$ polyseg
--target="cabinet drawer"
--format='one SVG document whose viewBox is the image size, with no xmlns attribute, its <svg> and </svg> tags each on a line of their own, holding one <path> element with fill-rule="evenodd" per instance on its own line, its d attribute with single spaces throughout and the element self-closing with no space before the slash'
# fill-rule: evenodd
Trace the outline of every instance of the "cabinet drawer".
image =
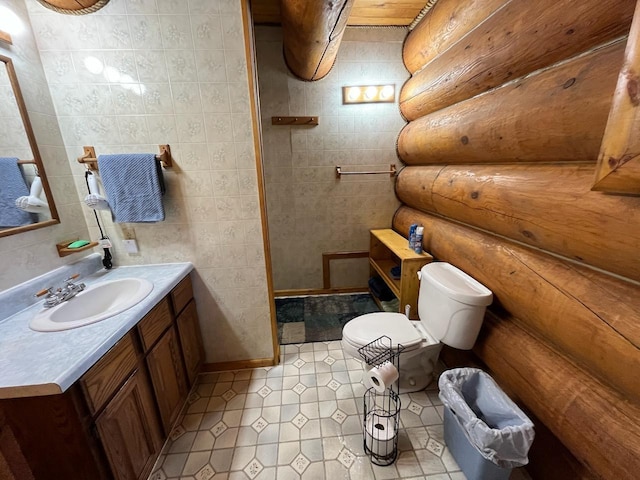
<svg viewBox="0 0 640 480">
<path fill-rule="evenodd" d="M 190 275 L 187 275 L 171 292 L 171 297 L 173 306 L 173 310 L 176 316 L 179 314 L 193 297 L 192 285 Z"/>
<path fill-rule="evenodd" d="M 120 387 L 137 365 L 138 350 L 131 332 L 125 336 L 104 355 L 80 380 L 90 410 L 93 415 L 102 408 L 105 404 Z"/>
<path fill-rule="evenodd" d="M 166 297 L 151 310 L 138 324 L 138 331 L 140 335 L 142 345 L 144 352 L 148 352 L 162 334 L 172 323 L 172 316 L 167 297 Z"/>
</svg>

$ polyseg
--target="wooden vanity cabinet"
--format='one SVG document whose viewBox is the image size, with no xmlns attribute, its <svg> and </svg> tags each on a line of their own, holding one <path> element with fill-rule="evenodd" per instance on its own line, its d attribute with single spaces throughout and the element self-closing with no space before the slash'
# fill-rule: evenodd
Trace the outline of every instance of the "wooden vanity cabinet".
<svg viewBox="0 0 640 480">
<path fill-rule="evenodd" d="M 7 424 L 2 410 L 0 408 L 0 479 L 5 480 L 34 480 L 31 470 L 11 429 Z"/>
<path fill-rule="evenodd" d="M 179 414 L 188 393 L 188 388 L 184 365 L 180 351 L 180 346 L 175 327 L 171 326 L 147 355 L 146 360 L 155 394 L 162 424 L 165 434 L 169 434 L 173 425 Z"/>
<path fill-rule="evenodd" d="M 138 325 L 138 329 L 146 356 L 146 361 L 155 393 L 161 420 L 165 434 L 169 434 L 202 363 L 203 355 L 202 343 L 190 276 L 186 276 L 171 292 L 168 296 L 151 311 Z"/>
<path fill-rule="evenodd" d="M 204 351 L 195 301 L 192 299 L 177 317 L 176 322 L 178 328 L 181 346 L 188 380 L 190 385 L 194 384 L 195 379 L 201 368 L 204 358 Z"/>
<path fill-rule="evenodd" d="M 193 291 L 190 276 L 187 276 L 173 289 L 170 296 L 178 330 L 181 347 L 188 380 L 190 387 L 193 383 L 201 367 L 204 360 L 204 350 L 195 301 L 193 298 Z"/>
<path fill-rule="evenodd" d="M 7 427 L 27 462 L 8 461 L 0 441 L 0 473 L 6 462 L 8 471 L 23 469 L 25 462 L 36 480 L 64 479 L 83 480 L 143 480 L 147 478 L 183 405 L 203 359 L 202 343 L 190 280 L 187 276 L 73 385 L 64 394 L 0 400 L 0 420 L 5 414 L 7 426 L 0 424 L 3 433 Z"/>
<path fill-rule="evenodd" d="M 107 405 L 95 421 L 95 425 L 113 475 L 114 479 L 119 480 L 139 479 L 143 480 L 147 478 L 162 447 L 164 439 L 157 417 L 154 402 L 154 397 L 144 368 L 138 368 L 129 378 Z"/>
</svg>

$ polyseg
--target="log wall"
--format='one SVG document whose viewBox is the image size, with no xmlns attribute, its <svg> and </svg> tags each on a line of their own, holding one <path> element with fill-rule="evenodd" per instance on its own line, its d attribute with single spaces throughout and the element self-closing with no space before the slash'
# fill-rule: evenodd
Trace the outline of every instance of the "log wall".
<svg viewBox="0 0 640 480">
<path fill-rule="evenodd" d="M 397 178 L 396 193 L 403 204 L 394 216 L 393 228 L 405 235 L 411 222 L 425 225 L 424 248 L 438 259 L 454 264 L 489 287 L 496 296 L 474 351 L 501 383 L 559 439 L 594 478 L 632 479 L 640 468 L 640 236 L 640 199 L 591 191 L 596 163 L 619 74 L 636 1 L 624 0 L 530 2 L 515 0 L 490 2 L 441 0 L 404 41 L 403 60 L 413 75 L 400 92 L 402 113 L 409 121 L 398 137 L 398 155 L 407 164 Z M 561 462 L 559 457 L 544 460 Z"/>
<path fill-rule="evenodd" d="M 410 32 L 405 41 L 405 46 L 403 50 L 403 60 L 408 71 L 412 74 L 421 69 L 433 59 L 453 45 L 499 8 L 506 4 L 510 0 L 439 0 L 432 8 L 427 16 Z"/>
<path fill-rule="evenodd" d="M 598 154 L 606 124 L 619 70 L 622 64 L 625 42 L 618 41 L 610 45 L 477 96 L 416 119 L 405 126 L 398 139 L 398 152 L 401 159 L 408 165 L 482 162 L 488 163 L 522 161 L 533 162 L 568 161 L 594 161 Z M 402 110 L 406 118 L 415 118 L 410 112 Z"/>
<path fill-rule="evenodd" d="M 563 2 L 555 0 L 539 0 L 534 2 L 512 1 L 483 21 L 481 25 L 461 41 L 451 46 L 449 52 L 432 60 L 428 66 L 413 76 L 404 87 L 400 99 L 401 108 L 407 118 L 414 119 L 489 90 L 506 82 L 611 41 L 628 33 L 633 15 L 633 2 L 623 2 L 616 8 L 600 0 L 586 0 L 575 2 L 569 10 Z M 544 43 L 538 40 L 545 36 Z"/>
<path fill-rule="evenodd" d="M 396 193 L 403 203 L 413 208 L 451 218 L 522 242 L 635 280 L 640 281 L 640 261 L 628 261 L 636 257 L 640 243 L 640 228 L 630 228 L 630 225 L 640 225 L 640 198 L 605 195 L 591 191 L 594 169 L 594 164 L 566 164 L 471 165 L 467 166 L 419 166 L 403 169 L 397 177 Z M 608 234 L 603 235 L 603 226 Z"/>
</svg>

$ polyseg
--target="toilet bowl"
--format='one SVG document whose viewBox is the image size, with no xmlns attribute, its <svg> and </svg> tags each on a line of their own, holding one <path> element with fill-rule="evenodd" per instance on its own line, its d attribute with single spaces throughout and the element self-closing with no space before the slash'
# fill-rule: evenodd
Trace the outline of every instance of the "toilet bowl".
<svg viewBox="0 0 640 480">
<path fill-rule="evenodd" d="M 405 348 L 399 356 L 400 384 L 400 393 L 417 391 L 425 388 L 433 379 L 433 373 L 442 345 L 432 337 L 423 329 L 420 321 L 411 321 L 404 314 L 383 312 L 377 312 L 360 316 L 347 323 L 343 329 L 342 347 L 345 353 L 359 359 L 358 349 L 382 336 L 388 336 L 392 341 L 392 348 L 396 348 L 400 344 Z"/>
<path fill-rule="evenodd" d="M 446 344 L 459 349 L 471 349 L 478 335 L 486 307 L 492 302 L 492 292 L 483 285 L 454 266 L 444 262 L 434 262 L 424 266 L 418 274 L 420 281 L 418 300 L 418 321 L 409 320 L 404 314 L 384 312 L 369 313 L 355 318 L 347 323 L 343 328 L 342 346 L 345 353 L 359 359 L 358 349 L 383 336 L 390 337 L 393 349 L 401 344 L 404 348 L 399 356 L 399 389 L 402 394 L 422 390 L 434 379 L 434 371 L 442 345 Z"/>
</svg>

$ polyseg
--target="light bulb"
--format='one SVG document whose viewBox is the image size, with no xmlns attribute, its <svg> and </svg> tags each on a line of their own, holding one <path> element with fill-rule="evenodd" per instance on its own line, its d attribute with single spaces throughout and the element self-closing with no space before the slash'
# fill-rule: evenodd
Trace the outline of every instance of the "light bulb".
<svg viewBox="0 0 640 480">
<path fill-rule="evenodd" d="M 378 93 L 378 88 L 374 86 L 370 86 L 366 88 L 365 93 L 365 99 L 367 100 L 371 100 L 375 99 L 375 98 Z"/>
<path fill-rule="evenodd" d="M 380 95 L 380 99 L 387 99 L 392 97 L 394 93 L 394 87 L 391 85 L 387 85 L 382 88 Z"/>
<path fill-rule="evenodd" d="M 360 88 L 358 87 L 352 87 L 350 88 L 349 88 L 347 96 L 349 101 L 354 101 L 358 99 L 360 95 Z"/>
</svg>

